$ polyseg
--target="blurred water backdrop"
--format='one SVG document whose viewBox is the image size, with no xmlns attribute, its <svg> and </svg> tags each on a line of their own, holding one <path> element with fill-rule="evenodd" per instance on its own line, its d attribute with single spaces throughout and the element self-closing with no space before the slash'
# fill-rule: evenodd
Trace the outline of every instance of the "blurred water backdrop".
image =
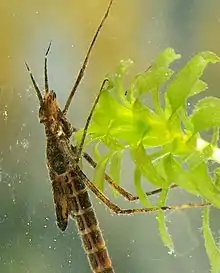
<svg viewBox="0 0 220 273">
<path fill-rule="evenodd" d="M 86 273 L 90 271 L 74 222 L 70 220 L 70 225 L 65 233 L 61 233 L 56 226 L 50 184 L 45 163 L 44 149 L 45 143 L 43 127 L 38 122 L 38 102 L 24 65 L 24 60 L 28 62 L 40 86 L 43 87 L 43 65 L 45 50 L 52 39 L 52 47 L 49 56 L 49 78 L 51 88 L 56 91 L 61 105 L 63 105 L 79 69 L 92 36 L 108 4 L 108 0 L 24 1 L 1 0 L 0 7 L 0 161 L 0 273 Z M 75 127 L 82 127 L 105 74 L 113 71 L 120 60 L 131 58 L 135 63 L 130 73 L 145 70 L 158 53 L 167 47 L 172 47 L 183 56 L 177 67 L 199 51 L 211 50 L 220 55 L 220 1 L 191 0 L 168 0 L 164 1 L 154 0 L 116 0 L 111 11 L 108 21 L 103 30 L 93 53 L 83 82 L 78 90 L 68 116 Z M 99 220 L 104 233 L 115 268 L 117 273 L 164 273 L 209 273 L 209 264 L 206 256 L 201 229 L 201 209 L 195 209 L 168 213 L 169 228 L 176 246 L 175 255 L 170 253 L 162 244 L 157 228 L 155 215 L 115 216 L 92 196 Z M 203 79 L 209 83 L 209 93 L 218 96 L 220 69 L 218 65 L 209 66 Z M 131 160 L 126 156 L 122 171 L 122 183 L 128 189 L 134 191 Z M 182 191 L 176 189 L 170 196 L 171 203 L 197 200 Z M 219 211 L 212 211 L 212 227 L 217 239 L 219 235 Z M 121 206 L 130 207 L 121 197 L 114 199 L 110 190 L 108 195 Z M 85 164 L 84 169 L 91 179 L 93 173 L 92 169 Z"/>
</svg>

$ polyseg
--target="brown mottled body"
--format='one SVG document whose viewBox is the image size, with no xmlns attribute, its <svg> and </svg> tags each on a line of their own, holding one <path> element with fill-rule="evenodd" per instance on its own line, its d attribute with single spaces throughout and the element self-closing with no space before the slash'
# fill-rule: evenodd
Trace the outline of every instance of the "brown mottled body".
<svg viewBox="0 0 220 273">
<path fill-rule="evenodd" d="M 72 127 L 63 114 L 57 104 L 55 92 L 49 91 L 44 97 L 43 104 L 40 108 L 40 120 L 44 123 L 45 127 L 46 139 L 47 145 L 46 149 L 47 165 L 52 183 L 53 193 L 58 226 L 63 232 L 66 228 L 68 223 L 68 216 L 71 215 L 76 220 L 79 232 L 81 236 L 83 245 L 91 266 L 93 273 L 112 273 L 114 272 L 102 234 L 94 211 L 92 206 L 86 186 L 84 182 L 87 178 L 78 165 L 77 159 L 74 153 L 74 149 L 70 143 L 69 139 L 72 133 Z"/>
<path fill-rule="evenodd" d="M 93 208 L 87 190 L 86 186 L 93 185 L 81 170 L 78 164 L 82 153 L 82 149 L 88 127 L 90 121 L 95 107 L 98 102 L 104 83 L 88 117 L 84 130 L 84 133 L 79 147 L 73 147 L 70 142 L 70 137 L 75 130 L 71 125 L 66 116 L 67 112 L 77 88 L 83 77 L 92 50 L 102 27 L 108 16 L 113 0 L 110 0 L 105 13 L 94 35 L 89 47 L 82 66 L 80 70 L 62 112 L 59 107 L 56 98 L 56 93 L 49 89 L 47 70 L 47 57 L 52 43 L 50 43 L 45 55 L 44 71 L 45 89 L 43 96 L 38 86 L 28 65 L 26 65 L 28 71 L 40 104 L 39 115 L 40 123 L 44 124 L 46 137 L 46 151 L 47 165 L 52 185 L 55 208 L 58 227 L 63 231 L 67 228 L 69 214 L 76 220 L 79 232 L 81 236 L 84 249 L 86 253 L 93 273 L 114 273 L 111 261 Z M 98 190 L 100 196 L 102 193 Z"/>
</svg>

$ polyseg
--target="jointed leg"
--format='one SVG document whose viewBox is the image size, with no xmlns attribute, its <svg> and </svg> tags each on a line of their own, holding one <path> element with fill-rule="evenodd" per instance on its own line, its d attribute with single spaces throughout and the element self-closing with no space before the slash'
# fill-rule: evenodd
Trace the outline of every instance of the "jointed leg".
<svg viewBox="0 0 220 273">
<path fill-rule="evenodd" d="M 185 204 L 175 205 L 160 207 L 142 208 L 126 209 L 122 209 L 115 204 L 110 200 L 93 184 L 80 169 L 78 172 L 79 175 L 83 181 L 98 198 L 111 210 L 115 213 L 118 214 L 125 214 L 130 215 L 128 214 L 142 213 L 159 212 L 157 211 L 179 210 L 189 208 L 202 207 L 211 206 L 211 204 L 210 203 L 198 204 L 191 204 L 193 203 Z"/>
<path fill-rule="evenodd" d="M 126 199 L 129 201 L 135 201 L 139 199 L 139 197 L 133 195 L 122 187 L 117 184 L 112 178 L 105 173 L 105 179 L 112 187 L 113 188 L 122 195 Z M 83 153 L 83 157 L 88 161 L 93 168 L 96 168 L 97 164 L 88 153 Z M 159 188 L 149 192 L 146 192 L 146 196 L 149 196 L 157 194 L 161 192 L 162 190 L 163 189 Z M 170 188 L 174 188 L 178 186 L 174 184 L 170 186 Z"/>
<path fill-rule="evenodd" d="M 89 125 L 94 111 L 100 98 L 102 92 L 106 83 L 108 80 L 109 79 L 105 79 L 102 84 L 99 92 L 98 95 L 95 100 L 91 109 L 88 117 L 83 131 L 83 135 L 81 141 L 79 145 L 79 148 L 78 146 L 76 153 L 77 151 L 76 157 L 79 159 L 81 157 L 82 151 L 86 136 Z"/>
</svg>

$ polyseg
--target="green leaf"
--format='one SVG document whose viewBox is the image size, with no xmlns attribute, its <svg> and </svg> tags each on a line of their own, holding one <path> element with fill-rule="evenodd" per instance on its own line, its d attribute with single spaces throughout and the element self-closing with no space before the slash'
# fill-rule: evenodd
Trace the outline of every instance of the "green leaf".
<svg viewBox="0 0 220 273">
<path fill-rule="evenodd" d="M 159 211 L 157 216 L 158 228 L 160 235 L 161 238 L 165 246 L 168 247 L 171 252 L 175 251 L 174 250 L 174 244 L 172 240 L 171 236 L 169 233 L 166 223 L 166 219 L 165 212 L 163 211 Z M 166 203 L 166 201 L 168 190 L 162 190 L 162 191 L 158 199 L 158 206 L 160 207 L 164 207 Z"/>
<path fill-rule="evenodd" d="M 104 189 L 104 177 L 107 164 L 113 153 L 113 151 L 111 151 L 108 153 L 99 160 L 96 167 L 94 175 L 94 183 L 103 193 Z"/>
<path fill-rule="evenodd" d="M 193 96 L 202 92 L 206 90 L 208 87 L 207 83 L 205 83 L 205 82 L 201 80 L 197 80 L 195 84 L 193 86 L 189 95 L 192 96 Z"/>
<path fill-rule="evenodd" d="M 115 138 L 109 134 L 108 134 L 102 138 L 103 143 L 111 150 L 112 150 L 116 151 L 121 150 L 125 148 L 125 144 L 123 144 L 123 143 L 119 141 Z"/>
<path fill-rule="evenodd" d="M 220 99 L 215 97 L 208 97 L 201 99 L 196 105 L 194 110 L 190 118 L 192 125 L 193 123 L 195 133 L 206 129 L 218 126 L 220 126 Z"/>
<path fill-rule="evenodd" d="M 96 161 L 97 161 L 101 160 L 102 156 L 99 150 L 100 142 L 97 142 L 93 147 L 93 154 Z"/>
<path fill-rule="evenodd" d="M 167 175 L 171 182 L 176 184 L 193 194 L 198 195 L 198 194 L 206 199 L 210 202 L 217 207 L 220 207 L 220 192 L 217 188 L 213 183 L 207 171 L 207 165 L 203 162 L 197 165 L 194 169 L 186 170 L 170 155 L 164 160 L 165 168 Z"/>
<path fill-rule="evenodd" d="M 98 104 L 94 112 L 91 124 L 90 124 L 88 132 L 91 133 L 95 133 L 99 135 L 102 135 L 108 132 L 109 127 L 112 123 L 114 121 L 119 119 L 121 121 L 120 125 L 124 126 L 124 123 L 127 123 L 127 121 L 130 121 L 131 115 L 132 113 L 130 109 L 126 107 L 118 101 L 117 100 L 113 95 L 114 95 L 113 90 L 109 90 L 107 89 L 102 92 L 102 93 Z"/>
<path fill-rule="evenodd" d="M 218 189 L 220 192 L 220 168 L 219 167 L 215 169 L 215 185 Z"/>
<path fill-rule="evenodd" d="M 133 124 L 134 122 L 133 129 L 134 131 L 131 133 L 135 133 L 137 144 L 143 137 L 143 142 L 145 146 L 156 146 L 163 145 L 171 141 L 172 137 L 170 133 L 169 123 L 168 123 L 166 119 L 161 116 L 157 114 L 152 110 L 146 106 L 144 105 L 137 99 L 133 105 Z M 132 144 L 135 144 L 134 135 L 133 138 Z M 161 134 L 161 131 L 163 131 L 163 134 Z"/>
<path fill-rule="evenodd" d="M 110 91 L 113 98 L 122 105 L 129 107 L 130 104 L 128 100 L 126 95 L 126 91 L 124 86 L 123 79 L 128 69 L 133 63 L 133 61 L 129 59 L 127 60 L 121 60 L 119 64 L 116 69 L 116 72 L 112 74 L 107 75 L 108 81 L 109 82 L 108 87 L 108 91 Z"/>
<path fill-rule="evenodd" d="M 99 142 L 101 141 L 101 137 L 99 136 L 94 135 L 90 134 L 88 134 L 87 133 L 85 142 L 83 146 L 83 151 L 85 148 L 86 147 L 93 142 Z M 74 140 L 76 140 L 78 146 L 80 144 L 83 134 L 84 129 L 81 129 L 77 130 L 74 134 Z"/>
<path fill-rule="evenodd" d="M 160 87 L 158 86 L 165 82 L 172 76 L 173 72 L 172 70 L 165 67 L 150 67 L 148 70 L 138 75 L 133 81 L 128 89 L 127 94 L 129 101 L 132 103 L 139 97 L 143 94 L 148 92 L 154 89 Z"/>
<path fill-rule="evenodd" d="M 220 251 L 219 247 L 215 244 L 214 238 L 213 238 L 211 230 L 209 226 L 209 208 L 205 208 L 204 210 L 203 221 L 203 233 L 205 242 L 205 246 L 207 254 L 208 255 L 211 266 L 211 272 L 214 273 L 219 273 L 220 271 Z"/>
<path fill-rule="evenodd" d="M 198 190 L 199 194 L 209 201 L 210 202 L 217 207 L 220 207 L 220 192 L 217 188 L 213 183 L 212 179 L 208 172 L 208 166 L 204 163 L 206 162 L 203 162 L 197 166 L 193 169 L 188 171 L 188 177 L 192 184 L 194 184 Z"/>
<path fill-rule="evenodd" d="M 167 89 L 167 96 L 172 109 L 172 113 L 175 113 L 180 107 L 184 106 L 186 99 L 198 89 L 205 87 L 200 85 L 202 84 L 199 79 L 203 73 L 205 68 L 209 62 L 214 63 L 219 62 L 219 57 L 211 52 L 203 52 L 196 55 L 177 73 L 172 81 L 169 85 Z M 198 84 L 198 80 L 200 81 Z"/>
<path fill-rule="evenodd" d="M 153 184 L 158 186 L 164 188 L 169 186 L 166 180 L 165 180 L 159 175 L 154 167 L 153 163 L 152 163 L 150 158 L 147 154 L 144 148 L 142 143 L 141 143 L 137 146 L 131 147 L 130 149 L 130 153 L 133 160 L 136 165 L 137 168 L 141 171 L 143 176 L 149 181 Z"/>
<path fill-rule="evenodd" d="M 160 53 L 156 60 L 147 70 L 142 73 L 138 74 L 132 82 L 130 86 L 127 91 L 127 97 L 129 102 L 132 103 L 144 93 L 145 93 L 158 88 L 161 84 L 165 83 L 171 77 L 173 73 L 173 70 L 169 69 L 168 66 L 175 60 L 180 58 L 180 55 L 175 53 L 173 49 L 169 48 Z"/>
<path fill-rule="evenodd" d="M 153 206 L 152 205 L 150 201 L 149 201 L 147 197 L 146 192 L 143 191 L 141 183 L 141 177 L 142 175 L 139 169 L 137 168 L 135 168 L 134 173 L 134 182 L 137 194 L 141 202 L 144 206 L 148 208 Z"/>
<path fill-rule="evenodd" d="M 180 59 L 181 57 L 181 55 L 180 54 L 176 54 L 173 48 L 168 48 L 166 49 L 160 53 L 156 59 L 156 60 L 153 65 L 160 67 L 163 66 L 163 67 L 167 67 L 173 62 L 176 60 Z"/>
<path fill-rule="evenodd" d="M 118 184 L 120 184 L 120 180 L 121 166 L 122 153 L 120 150 L 119 152 L 115 152 L 112 156 L 110 160 L 110 168 L 109 173 L 111 178 Z M 115 196 L 119 195 L 117 191 L 114 191 Z"/>
<path fill-rule="evenodd" d="M 170 183 L 174 183 L 191 193 L 193 194 L 197 194 L 198 192 L 196 186 L 189 180 L 186 172 L 174 158 L 171 154 L 164 158 L 164 168 L 166 172 L 166 174 L 170 182 Z"/>
<path fill-rule="evenodd" d="M 216 147 L 217 145 L 218 147 L 218 143 L 220 136 L 220 127 L 215 127 L 213 130 L 212 140 L 211 141 L 212 146 Z"/>
</svg>

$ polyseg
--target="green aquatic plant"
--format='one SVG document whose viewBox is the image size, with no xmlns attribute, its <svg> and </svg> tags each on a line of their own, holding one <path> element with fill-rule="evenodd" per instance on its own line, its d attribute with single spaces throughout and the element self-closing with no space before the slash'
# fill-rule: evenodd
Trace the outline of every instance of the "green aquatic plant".
<svg viewBox="0 0 220 273">
<path fill-rule="evenodd" d="M 193 106 L 189 105 L 189 98 L 207 90 L 207 84 L 200 79 L 208 63 L 219 63 L 220 58 L 211 52 L 204 52 L 197 54 L 182 67 L 177 73 L 170 68 L 171 63 L 182 57 L 169 47 L 160 54 L 148 69 L 136 75 L 129 84 L 125 84 L 126 74 L 132 64 L 131 60 L 121 61 L 114 73 L 107 76 L 108 83 L 103 90 L 88 130 L 86 145 L 92 144 L 93 148 L 93 155 L 97 161 L 97 165 L 94 177 L 94 182 L 100 189 L 104 191 L 104 175 L 109 164 L 109 175 L 120 185 L 121 162 L 125 151 L 129 151 L 135 166 L 134 175 L 134 182 L 138 196 L 144 206 L 166 206 L 167 194 L 173 183 L 190 193 L 200 197 L 203 202 L 209 203 L 218 208 L 220 207 L 219 167 L 210 173 L 208 166 L 209 160 L 220 163 L 220 150 L 218 146 L 220 119 L 220 98 L 206 96 L 196 102 Z M 205 208 L 203 226 L 206 250 L 212 266 L 212 273 L 220 272 L 220 249 L 215 243 L 210 230 L 208 209 Z M 160 211 L 157 216 L 160 235 L 165 245 L 173 251 L 174 246 L 171 237 L 168 232 L 164 212 Z M 152 204 L 142 189 L 142 176 L 149 183 L 162 189 L 156 204 Z M 212 138 L 209 142 L 201 137 L 201 133 L 207 129 L 212 130 Z M 146 95 L 151 96 L 152 104 L 150 108 L 144 100 Z M 75 136 L 78 141 L 82 138 L 82 130 L 78 130 Z M 103 144 L 108 149 L 104 154 L 99 151 Z"/>
</svg>

